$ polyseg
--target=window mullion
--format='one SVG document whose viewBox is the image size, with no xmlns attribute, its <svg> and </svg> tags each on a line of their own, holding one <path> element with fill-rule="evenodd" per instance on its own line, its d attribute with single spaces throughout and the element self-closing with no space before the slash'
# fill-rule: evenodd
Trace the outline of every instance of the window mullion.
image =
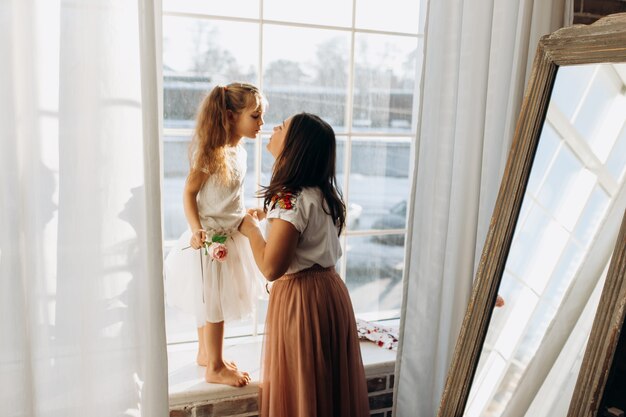
<svg viewBox="0 0 626 417">
<path fill-rule="evenodd" d="M 356 0 L 353 0 L 352 15 L 352 28 L 350 44 L 350 54 L 348 76 L 348 93 L 345 112 L 345 120 L 347 129 L 347 133 L 344 148 L 343 187 L 344 199 L 346 203 L 346 215 L 348 211 L 347 208 L 350 203 L 349 192 L 350 169 L 351 163 L 351 150 L 352 128 L 354 86 L 355 56 L 355 35 L 356 5 Z M 343 259 L 341 266 L 340 275 L 344 281 L 347 279 L 347 260 L 348 256 L 347 249 L 347 229 L 342 235 Z M 346 229 L 348 220 L 346 218 Z"/>
</svg>

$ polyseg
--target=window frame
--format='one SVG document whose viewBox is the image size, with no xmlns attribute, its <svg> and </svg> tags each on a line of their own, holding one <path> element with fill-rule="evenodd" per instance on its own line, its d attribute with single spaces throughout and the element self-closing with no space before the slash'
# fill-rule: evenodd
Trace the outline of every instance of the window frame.
<svg viewBox="0 0 626 417">
<path fill-rule="evenodd" d="M 356 0 L 352 5 L 352 21 L 350 26 L 339 26 L 296 22 L 267 19 L 263 18 L 263 0 L 259 0 L 259 18 L 227 16 L 205 13 L 173 11 L 164 9 L 161 17 L 179 17 L 221 22 L 257 23 L 259 32 L 257 86 L 263 91 L 264 54 L 263 47 L 263 34 L 265 25 L 276 25 L 289 27 L 339 31 L 350 33 L 350 47 L 348 73 L 348 86 L 345 107 L 345 129 L 336 133 L 337 141 L 344 141 L 343 170 L 341 188 L 346 204 L 350 204 L 349 196 L 353 138 L 368 138 L 401 139 L 409 141 L 409 149 L 412 151 L 417 141 L 417 117 L 419 113 L 419 102 L 420 84 L 423 59 L 423 46 L 424 34 L 420 32 L 423 28 L 421 15 L 416 16 L 415 26 L 419 29 L 414 33 L 399 32 L 361 28 L 356 26 Z M 362 131 L 354 128 L 353 119 L 356 38 L 358 34 L 366 34 L 400 36 L 414 39 L 417 54 L 416 61 L 416 70 L 413 88 L 411 128 L 406 132 L 386 132 L 382 130 L 374 130 Z M 393 235 L 404 235 L 403 250 L 407 247 L 408 235 L 408 217 L 404 228 L 386 229 L 369 229 L 349 230 L 345 228 L 340 237 L 343 255 L 339 263 L 340 267 L 338 272 L 345 283 L 347 274 L 347 264 L 346 260 L 349 255 L 346 250 L 348 238 Z M 262 162 L 263 154 L 262 147 L 264 140 L 272 133 L 272 126 L 264 125 L 254 144 L 254 155 L 248 155 L 249 160 L 254 157 L 254 175 L 257 191 L 262 175 Z M 180 141 L 179 137 L 192 137 L 193 128 L 173 128 L 162 126 L 162 143 Z M 382 321 L 387 320 L 395 321 L 399 319 L 400 312 L 380 310 L 376 313 L 358 314 L 361 319 Z M 409 191 L 412 186 L 414 168 L 414 152 L 410 153 L 408 172 Z M 253 318 L 253 337 L 260 334 L 257 311 Z M 163 243 L 165 252 L 173 246 L 174 240 L 164 238 Z M 411 202 L 407 200 L 406 216 L 410 211 Z M 406 268 L 406 250 L 403 260 L 403 272 Z M 174 341 L 167 344 L 186 343 L 183 341 Z"/>
</svg>

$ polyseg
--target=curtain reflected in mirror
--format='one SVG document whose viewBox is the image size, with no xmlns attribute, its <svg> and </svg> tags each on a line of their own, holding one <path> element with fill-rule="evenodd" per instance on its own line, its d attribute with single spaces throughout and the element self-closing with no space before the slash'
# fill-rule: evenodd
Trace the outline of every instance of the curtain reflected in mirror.
<svg viewBox="0 0 626 417">
<path fill-rule="evenodd" d="M 591 64 L 559 67 L 557 75 L 499 290 L 505 305 L 494 310 L 466 406 L 464 415 L 477 417 L 562 415 L 566 414 L 582 358 L 626 202 L 626 64 Z"/>
</svg>

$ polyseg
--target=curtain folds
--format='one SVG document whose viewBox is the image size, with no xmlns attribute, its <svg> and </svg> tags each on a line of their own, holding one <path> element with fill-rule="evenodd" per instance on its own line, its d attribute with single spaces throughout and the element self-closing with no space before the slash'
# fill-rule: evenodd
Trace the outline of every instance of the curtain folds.
<svg viewBox="0 0 626 417">
<path fill-rule="evenodd" d="M 3 169 L 0 183 L 0 409 L 5 416 L 60 416 L 167 415 L 167 372 L 163 305 L 160 197 L 159 126 L 160 114 L 156 40 L 160 38 L 160 3 L 147 0 L 130 1 L 114 0 L 5 0 L 0 3 L 0 53 L 4 60 L 0 70 L 0 157 Z"/>
<path fill-rule="evenodd" d="M 401 341 L 396 369 L 397 381 L 394 404 L 397 417 L 431 417 L 436 415 L 448 367 L 472 287 L 472 283 L 485 239 L 530 69 L 539 37 L 571 22 L 571 0 L 540 1 L 524 0 L 515 3 L 499 0 L 490 0 L 478 3 L 460 0 L 429 1 L 425 27 L 425 50 L 417 144 L 414 150 L 416 167 L 412 193 L 413 207 L 409 214 L 410 242 L 408 246 L 401 325 Z"/>
</svg>

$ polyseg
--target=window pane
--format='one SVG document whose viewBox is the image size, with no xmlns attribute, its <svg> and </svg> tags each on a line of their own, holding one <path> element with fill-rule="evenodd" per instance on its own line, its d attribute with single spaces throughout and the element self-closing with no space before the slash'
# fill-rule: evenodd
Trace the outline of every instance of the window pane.
<svg viewBox="0 0 626 417">
<path fill-rule="evenodd" d="M 558 211 L 566 197 L 571 192 L 575 192 L 574 188 L 577 173 L 581 171 L 583 167 L 581 162 L 572 152 L 568 146 L 562 146 L 539 192 L 538 199 L 548 212 L 554 213 Z"/>
<path fill-rule="evenodd" d="M 493 391 L 497 388 L 500 381 L 501 374 L 506 370 L 507 362 L 496 352 L 482 352 L 476 375 L 472 385 L 475 386 L 480 386 L 480 390 L 476 389 L 472 390 L 468 399 L 468 403 L 463 415 L 467 417 L 484 417 L 496 415 L 491 408 L 488 410 L 483 410 L 487 403 L 491 398 Z"/>
<path fill-rule="evenodd" d="M 410 139 L 358 138 L 352 138 L 352 146 L 349 184 L 349 203 L 358 205 L 362 208 L 357 222 L 351 224 L 351 229 L 402 229 L 406 228 L 407 197 L 409 193 L 409 177 Z M 403 239 L 394 243 L 403 246 Z"/>
<path fill-rule="evenodd" d="M 414 90 L 416 71 L 416 67 L 418 60 L 418 46 L 417 39 L 399 36 L 392 36 L 357 33 L 356 37 L 353 116 L 353 130 L 368 131 L 399 132 L 408 133 L 412 131 Z"/>
<path fill-rule="evenodd" d="M 543 339 L 548 327 L 556 312 L 558 305 L 540 301 L 528 322 L 525 330 L 513 357 L 515 362 L 521 365 L 525 368 L 535 355 L 540 344 Z"/>
<path fill-rule="evenodd" d="M 163 143 L 163 153 L 164 175 L 162 189 L 162 196 L 164 227 L 163 233 L 165 241 L 178 239 L 188 226 L 184 215 L 184 211 L 182 203 L 182 196 L 186 177 L 189 169 L 188 151 L 190 136 L 165 136 Z"/>
<path fill-rule="evenodd" d="M 584 248 L 591 243 L 593 238 L 601 223 L 605 218 L 606 212 L 611 201 L 610 197 L 597 185 L 590 194 L 584 210 L 581 214 L 575 229 L 574 230 L 574 235 L 583 246 Z"/>
<path fill-rule="evenodd" d="M 334 26 L 345 26 L 350 27 L 352 20 L 352 0 L 318 0 L 314 1 L 302 0 L 263 0 L 263 9 L 264 19 Z"/>
<path fill-rule="evenodd" d="M 246 208 L 252 208 L 257 207 L 258 202 L 256 196 L 258 188 L 256 173 L 256 163 L 257 141 L 262 141 L 262 138 L 253 139 L 247 138 L 243 138 L 241 143 L 243 144 L 247 152 L 247 167 L 246 176 L 244 180 L 244 204 Z"/>
<path fill-rule="evenodd" d="M 163 53 L 164 100 L 164 126 L 174 128 L 192 128 L 197 107 L 206 93 L 217 84 L 224 84 L 234 81 L 257 83 L 258 75 L 258 24 L 211 21 L 204 19 L 164 16 L 163 21 L 164 30 Z"/>
<path fill-rule="evenodd" d="M 362 29 L 367 29 L 418 34 L 418 29 L 420 6 L 419 2 L 411 0 L 388 0 L 384 1 L 374 0 L 357 0 L 356 5 L 356 27 Z"/>
<path fill-rule="evenodd" d="M 560 142 L 560 138 L 553 128 L 551 124 L 546 121 L 544 124 L 539 141 L 538 147 L 532 164 L 532 168 L 527 188 L 528 192 L 535 196 L 545 177 L 549 167 L 558 149 Z"/>
<path fill-rule="evenodd" d="M 349 50 L 350 34 L 336 31 L 269 25 L 265 25 L 264 40 L 264 61 L 263 90 L 269 102 L 269 108 L 265 119 L 268 126 L 279 124 L 289 116 L 304 111 L 314 113 L 325 119 L 336 131 L 345 131 L 345 109 L 348 86 Z"/>
<path fill-rule="evenodd" d="M 269 142 L 269 136 L 263 136 L 262 143 L 262 161 L 261 174 L 260 185 L 268 186 L 271 178 L 273 165 L 276 159 L 271 155 L 267 149 L 267 146 Z"/>
<path fill-rule="evenodd" d="M 239 0 L 217 1 L 195 0 L 163 0 L 163 10 L 166 12 L 175 12 L 196 13 L 223 16 L 229 16 L 251 18 L 259 18 L 259 0 Z"/>
<path fill-rule="evenodd" d="M 404 250 L 403 246 L 388 245 L 376 240 L 374 236 L 348 237 L 344 257 L 346 264 L 346 284 L 349 290 L 355 312 L 360 316 L 368 320 L 374 320 L 392 317 L 399 317 L 402 297 L 402 277 L 404 266 Z"/>
<path fill-rule="evenodd" d="M 577 272 L 585 255 L 583 247 L 573 239 L 570 239 L 564 250 L 554 271 L 549 284 L 544 292 L 542 302 L 550 304 L 556 309 L 560 304 L 565 293 L 569 287 Z"/>
<path fill-rule="evenodd" d="M 551 104 L 557 106 L 568 119 L 572 119 L 576 111 L 585 91 L 589 84 L 594 73 L 594 65 L 582 65 L 580 66 L 563 66 L 559 67 L 555 83 L 551 97 Z"/>
<path fill-rule="evenodd" d="M 542 210 L 535 204 L 525 202 L 524 205 L 528 207 L 524 220 L 517 223 L 506 264 L 507 271 L 520 279 L 527 275 L 530 265 L 529 260 L 537 257 L 538 246 L 536 243 L 543 232 L 547 227 L 550 221 L 549 215 Z"/>
<path fill-rule="evenodd" d="M 616 109 L 616 98 L 620 93 L 622 85 L 611 68 L 606 66 L 599 66 L 596 70 L 595 76 L 584 100 L 580 105 L 580 109 L 576 115 L 573 124 L 583 138 L 590 146 L 599 159 L 604 162 L 612 144 L 614 142 L 617 132 L 610 133 L 605 131 L 605 126 L 616 118 L 611 114 L 613 110 L 619 110 L 617 114 L 625 112 L 621 105 Z"/>
</svg>

